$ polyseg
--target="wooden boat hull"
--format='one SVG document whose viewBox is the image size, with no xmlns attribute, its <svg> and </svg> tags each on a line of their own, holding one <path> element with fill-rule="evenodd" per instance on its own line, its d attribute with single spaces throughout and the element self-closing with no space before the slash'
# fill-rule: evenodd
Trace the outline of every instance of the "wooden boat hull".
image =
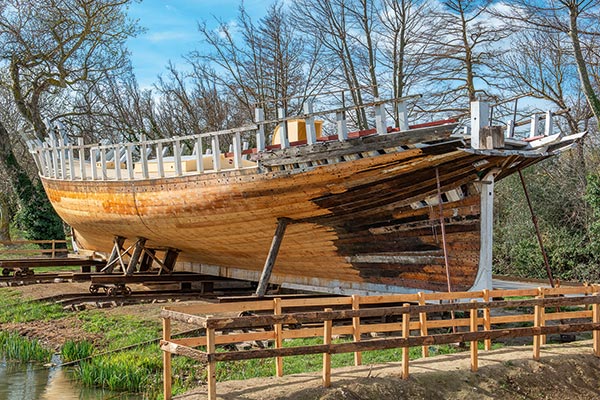
<svg viewBox="0 0 600 400">
<path fill-rule="evenodd" d="M 71 181 L 43 178 L 45 189 L 58 214 L 75 230 L 78 244 L 81 248 L 110 253 L 114 236 L 122 236 L 133 242 L 139 237 L 146 238 L 148 246 L 177 248 L 185 268 L 193 269 L 195 264 L 214 266 L 211 272 L 234 277 L 257 277 L 263 267 L 279 217 L 293 221 L 288 226 L 274 270 L 273 280 L 292 285 L 308 286 L 338 292 L 347 290 L 382 291 L 447 290 L 447 283 L 437 193 L 436 168 L 439 175 L 440 188 L 445 197 L 442 212 L 444 216 L 450 278 L 452 290 L 467 290 L 472 286 L 478 272 L 480 244 L 480 191 L 478 182 L 491 170 L 501 168 L 500 176 L 510 173 L 506 157 L 492 157 L 466 153 L 458 141 L 450 141 L 441 145 L 393 151 L 351 161 L 322 165 L 305 170 L 299 169 L 266 171 L 253 168 L 156 179 L 124 181 Z M 512 161 L 520 159 L 521 166 L 539 159 L 522 159 L 513 155 Z M 484 168 L 477 164 L 485 159 Z"/>
</svg>

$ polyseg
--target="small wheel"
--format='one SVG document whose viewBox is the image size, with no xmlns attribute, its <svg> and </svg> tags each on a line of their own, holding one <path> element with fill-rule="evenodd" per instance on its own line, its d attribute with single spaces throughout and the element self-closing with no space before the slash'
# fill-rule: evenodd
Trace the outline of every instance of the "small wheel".
<svg viewBox="0 0 600 400">
<path fill-rule="evenodd" d="M 21 270 L 17 270 L 16 272 L 15 270 L 14 276 L 17 277 L 21 277 L 23 276 L 23 272 Z"/>
<path fill-rule="evenodd" d="M 133 290 L 129 287 L 125 287 L 124 294 L 127 296 L 131 295 L 132 291 Z"/>
<path fill-rule="evenodd" d="M 35 275 L 35 271 L 31 269 L 28 269 L 28 268 L 23 271 L 27 276 L 33 276 Z"/>
<path fill-rule="evenodd" d="M 3 268 L 2 271 L 2 275 L 5 276 L 9 276 L 11 272 L 11 270 L 7 268 Z"/>
<path fill-rule="evenodd" d="M 95 294 L 97 294 L 99 290 L 98 286 L 94 285 L 90 285 L 89 289 L 90 293 Z"/>
<path fill-rule="evenodd" d="M 116 295 L 116 291 L 114 287 L 111 287 L 106 289 L 106 295 L 111 297 Z"/>
</svg>

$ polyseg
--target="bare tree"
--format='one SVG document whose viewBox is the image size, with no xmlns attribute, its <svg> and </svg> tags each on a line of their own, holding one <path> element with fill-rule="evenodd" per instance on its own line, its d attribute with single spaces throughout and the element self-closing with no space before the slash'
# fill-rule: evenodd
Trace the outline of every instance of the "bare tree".
<svg viewBox="0 0 600 400">
<path fill-rule="evenodd" d="M 463 112 L 468 110 L 468 102 L 476 100 L 480 97 L 489 98 L 495 83 L 494 65 L 496 57 L 500 54 L 499 42 L 506 38 L 510 31 L 490 21 L 485 16 L 491 2 L 487 0 L 444 0 L 436 13 L 440 23 L 431 31 L 432 39 L 436 46 L 431 48 L 434 51 L 430 54 L 435 60 L 435 67 L 429 74 L 431 81 L 430 91 L 434 96 L 433 110 L 443 112 Z"/>
</svg>

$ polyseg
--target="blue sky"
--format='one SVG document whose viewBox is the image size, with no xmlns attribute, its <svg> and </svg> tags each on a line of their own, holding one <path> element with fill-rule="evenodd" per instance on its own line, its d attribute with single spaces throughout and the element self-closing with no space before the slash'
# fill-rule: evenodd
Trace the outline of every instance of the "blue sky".
<svg viewBox="0 0 600 400">
<path fill-rule="evenodd" d="M 157 76 L 163 72 L 169 60 L 178 65 L 183 64 L 182 56 L 195 49 L 200 49 L 202 45 L 200 35 L 197 30 L 198 22 L 206 21 L 211 26 L 216 26 L 216 19 L 224 21 L 232 21 L 236 18 L 241 0 L 144 0 L 140 3 L 133 3 L 130 7 L 129 14 L 131 18 L 139 20 L 139 25 L 147 31 L 128 41 L 129 48 L 135 73 L 141 88 L 148 88 L 157 80 Z M 263 16 L 268 5 L 272 3 L 272 0 L 244 0 L 245 8 L 253 18 L 258 19 Z"/>
</svg>

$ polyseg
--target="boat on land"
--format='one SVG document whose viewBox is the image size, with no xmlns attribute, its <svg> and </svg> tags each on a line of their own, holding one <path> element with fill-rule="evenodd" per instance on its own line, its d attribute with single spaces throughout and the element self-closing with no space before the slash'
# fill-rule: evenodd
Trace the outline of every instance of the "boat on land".
<svg viewBox="0 0 600 400">
<path fill-rule="evenodd" d="M 491 248 L 494 182 L 575 145 L 584 134 L 565 136 L 552 133 L 552 115 L 548 112 L 543 125 L 536 115 L 532 120 L 531 134 L 525 139 L 514 138 L 511 129 L 489 126 L 489 106 L 481 101 L 472 104 L 469 128 L 456 119 L 409 126 L 404 99 L 379 100 L 360 106 L 372 117 L 374 128 L 350 133 L 345 109 L 314 112 L 309 102 L 302 115 L 265 121 L 263 110 L 257 109 L 255 125 L 182 137 L 126 143 L 84 144 L 81 138 L 74 144 L 51 132 L 47 141 L 29 146 L 48 196 L 58 215 L 73 228 L 77 248 L 106 256 L 110 272 L 119 267 L 125 275 L 148 270 L 154 260 L 162 273 L 185 270 L 224 277 L 274 283 L 287 287 L 344 294 L 405 293 L 421 291 L 478 290 L 491 287 Z M 336 131 L 330 136 L 321 135 L 323 121 L 329 121 Z M 393 111 L 398 112 L 398 126 L 388 127 L 386 116 Z M 266 145 L 266 128 L 278 125 L 270 145 Z"/>
</svg>

